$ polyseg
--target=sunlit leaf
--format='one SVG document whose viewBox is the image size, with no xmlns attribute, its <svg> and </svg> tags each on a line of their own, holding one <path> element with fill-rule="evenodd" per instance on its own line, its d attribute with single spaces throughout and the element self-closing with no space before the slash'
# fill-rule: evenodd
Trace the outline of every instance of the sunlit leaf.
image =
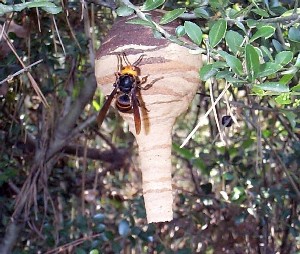
<svg viewBox="0 0 300 254">
<path fill-rule="evenodd" d="M 184 8 L 177 8 L 179 9 L 175 9 L 164 14 L 164 15 L 161 19 L 159 23 L 162 24 L 166 24 L 174 20 L 179 17 L 182 13 L 184 13 L 186 9 Z"/>
<path fill-rule="evenodd" d="M 245 55 L 246 60 L 246 64 L 247 72 L 249 76 L 249 79 L 252 81 L 256 78 L 260 68 L 259 57 L 259 56 L 256 50 L 251 44 L 247 44 L 245 48 L 245 52 L 246 56 Z"/>
<path fill-rule="evenodd" d="M 282 66 L 279 64 L 271 62 L 267 62 L 267 63 L 262 64 L 260 68 L 260 70 L 257 74 L 257 77 L 266 77 L 272 74 L 277 73 L 281 68 L 282 70 Z"/>
<path fill-rule="evenodd" d="M 300 53 L 299 53 L 296 60 L 295 66 L 299 68 L 300 68 Z"/>
<path fill-rule="evenodd" d="M 275 100 L 277 103 L 282 105 L 291 104 L 292 100 L 291 102 L 290 94 L 288 93 L 283 93 L 279 95 L 275 98 Z"/>
<path fill-rule="evenodd" d="M 279 81 L 279 83 L 283 84 L 287 84 L 293 79 L 294 75 L 292 74 L 286 74 L 284 75 L 283 75 Z"/>
<path fill-rule="evenodd" d="M 279 52 L 275 57 L 275 61 L 276 63 L 281 65 L 284 66 L 290 62 L 293 58 L 293 53 L 290 51 L 281 51 L 283 52 Z"/>
<path fill-rule="evenodd" d="M 27 5 L 28 8 L 39 7 L 55 7 L 57 6 L 53 3 L 49 1 L 30 1 L 32 2 L 28 2 Z"/>
<path fill-rule="evenodd" d="M 163 4 L 165 0 L 146 0 L 146 1 L 143 5 L 141 9 L 143 11 L 150 11 L 155 9 Z"/>
<path fill-rule="evenodd" d="M 275 30 L 275 28 L 271 26 L 264 26 L 260 27 L 254 35 L 250 38 L 250 42 L 252 42 L 259 38 L 264 38 L 266 39 L 270 37 L 274 34 Z"/>
<path fill-rule="evenodd" d="M 212 48 L 218 45 L 223 38 L 224 38 L 227 27 L 227 23 L 226 20 L 222 19 L 219 19 L 212 27 L 209 32 L 209 34 L 208 36 L 210 45 Z"/>
</svg>

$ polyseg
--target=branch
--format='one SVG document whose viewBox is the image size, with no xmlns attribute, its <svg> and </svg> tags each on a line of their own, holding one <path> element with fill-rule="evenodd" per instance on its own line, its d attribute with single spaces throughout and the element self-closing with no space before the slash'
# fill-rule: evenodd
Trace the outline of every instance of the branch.
<svg viewBox="0 0 300 254">
<path fill-rule="evenodd" d="M 137 16 L 141 19 L 145 21 L 149 22 L 154 26 L 156 30 L 162 34 L 165 38 L 181 46 L 183 46 L 189 49 L 193 50 L 197 50 L 201 49 L 201 48 L 191 42 L 189 43 L 183 41 L 179 39 L 173 35 L 168 32 L 155 22 L 148 18 L 145 13 L 142 12 L 139 8 L 134 5 L 128 0 L 121 0 L 122 3 L 128 7 L 134 10 Z"/>
<path fill-rule="evenodd" d="M 0 253 L 3 254 L 10 254 L 12 253 L 12 249 L 15 244 L 16 243 L 18 238 L 19 232 L 21 230 L 22 226 L 17 224 L 18 223 L 14 220 L 12 220 L 7 227 L 5 235 L 0 246 Z"/>
</svg>

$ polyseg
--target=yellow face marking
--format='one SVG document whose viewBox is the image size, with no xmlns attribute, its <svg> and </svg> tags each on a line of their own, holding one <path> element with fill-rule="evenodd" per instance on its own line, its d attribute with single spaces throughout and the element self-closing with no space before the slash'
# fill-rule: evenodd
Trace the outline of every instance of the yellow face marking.
<svg viewBox="0 0 300 254">
<path fill-rule="evenodd" d="M 128 66 L 123 67 L 121 71 L 121 74 L 128 74 L 134 76 L 138 76 L 138 72 L 137 69 L 133 66 L 128 65 Z"/>
</svg>

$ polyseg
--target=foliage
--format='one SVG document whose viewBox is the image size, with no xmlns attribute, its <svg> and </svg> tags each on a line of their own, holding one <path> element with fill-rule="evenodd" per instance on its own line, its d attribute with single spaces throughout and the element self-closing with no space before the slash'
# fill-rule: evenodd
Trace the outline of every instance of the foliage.
<svg viewBox="0 0 300 254">
<path fill-rule="evenodd" d="M 2 253 L 114 253 L 134 251 L 138 253 L 297 253 L 299 249 L 299 165 L 300 161 L 299 130 L 299 34 L 297 1 L 259 1 L 243 2 L 220 0 L 207 1 L 203 0 L 179 1 L 147 0 L 139 5 L 123 0 L 115 10 L 115 2 L 92 1 L 83 4 L 78 1 L 36 1 L 8 2 L 0 3 L 1 26 L 0 57 L 0 140 L 0 200 L 0 237 L 7 237 L 13 225 L 16 239 L 10 241 L 14 248 L 12 252 L 4 252 L 6 245 L 0 246 Z M 137 16 L 131 23 L 150 26 L 155 34 L 186 47 L 194 54 L 203 53 L 207 62 L 198 72 L 202 82 L 197 96 L 186 115 L 180 118 L 174 131 L 173 160 L 174 166 L 175 218 L 172 222 L 146 225 L 143 201 L 133 139 L 115 114 L 109 114 L 100 133 L 93 121 L 105 98 L 98 92 L 93 96 L 96 82 L 90 77 L 93 70 L 94 48 L 99 46 L 114 19 L 114 14 L 125 16 L 135 12 Z M 158 24 L 151 19 L 150 11 L 161 7 L 165 12 Z M 166 25 L 177 19 L 183 21 L 172 34 L 167 30 Z M 195 133 L 184 148 L 179 145 L 194 127 Z M 37 95 L 33 80 L 37 83 L 49 106 Z M 27 65 L 43 60 L 27 72 L 17 56 Z M 9 45 L 8 40 L 12 42 L 15 54 Z M 215 116 L 209 115 L 208 111 L 215 112 Z"/>
</svg>

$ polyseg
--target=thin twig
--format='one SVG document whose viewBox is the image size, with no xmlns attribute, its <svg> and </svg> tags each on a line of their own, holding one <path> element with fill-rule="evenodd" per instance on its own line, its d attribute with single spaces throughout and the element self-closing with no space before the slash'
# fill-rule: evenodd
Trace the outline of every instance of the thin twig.
<svg viewBox="0 0 300 254">
<path fill-rule="evenodd" d="M 7 78 L 3 79 L 5 80 L 0 81 L 0 85 L 7 81 L 12 79 L 14 77 L 28 70 L 32 67 L 42 62 L 44 60 L 42 59 L 38 61 L 37 61 L 30 65 L 26 67 L 25 67 L 22 69 L 11 75 L 8 75 Z"/>
<path fill-rule="evenodd" d="M 41 101 L 44 105 L 44 106 L 49 107 L 49 105 L 45 97 L 41 91 L 37 83 L 32 76 L 30 72 L 27 72 L 27 75 L 30 81 L 33 88 L 37 94 Z M 5 31 L 3 34 L 4 39 L 9 47 L 16 57 L 24 69 L 26 67 L 22 60 L 17 53 L 13 45 L 10 41 L 8 36 Z M 1 24 L 0 26 L 0 30 L 2 28 Z"/>
<path fill-rule="evenodd" d="M 52 18 L 55 29 L 60 43 L 64 53 L 65 56 L 66 54 L 66 53 L 64 45 L 60 36 L 59 32 L 55 19 L 54 15 L 52 15 Z"/>
<path fill-rule="evenodd" d="M 192 137 L 198 129 L 202 124 L 204 119 L 208 116 L 215 106 L 223 96 L 229 88 L 231 85 L 232 84 L 227 84 L 222 92 L 214 102 L 207 112 L 206 112 L 204 116 L 200 118 L 198 124 L 196 126 L 190 133 L 184 141 L 180 147 L 180 148 L 184 147 L 187 143 Z"/>
</svg>

